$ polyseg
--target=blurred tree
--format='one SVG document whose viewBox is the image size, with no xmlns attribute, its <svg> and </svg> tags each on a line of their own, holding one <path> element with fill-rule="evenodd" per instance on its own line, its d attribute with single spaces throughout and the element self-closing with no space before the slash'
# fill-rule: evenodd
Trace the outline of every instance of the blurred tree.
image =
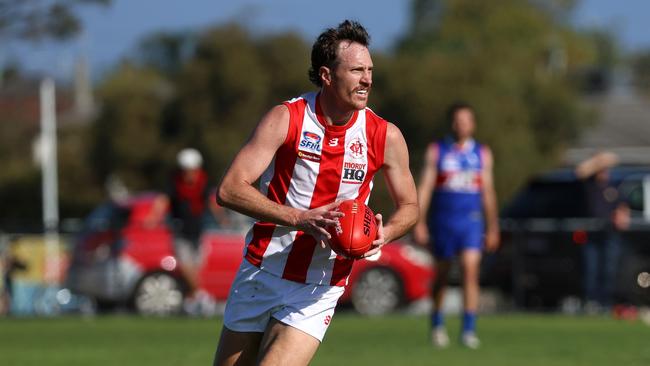
<svg viewBox="0 0 650 366">
<path fill-rule="evenodd" d="M 93 141 L 91 137 L 91 130 L 86 124 L 73 124 L 59 130 L 58 137 L 59 183 L 60 210 L 62 217 L 84 217 L 90 209 L 106 198 L 104 187 L 94 183 L 93 168 L 94 164 L 89 155 Z"/>
<path fill-rule="evenodd" d="M 567 20 L 574 1 L 500 0 L 496 3 L 465 0 L 414 0 L 412 26 L 391 54 L 372 53 L 375 67 L 371 107 L 401 128 L 408 143 L 413 171 L 417 174 L 421 166 L 423 149 L 432 139 L 442 137 L 449 130 L 443 114 L 450 102 L 462 99 L 475 106 L 478 119 L 478 138 L 492 146 L 496 157 L 496 180 L 501 203 L 530 175 L 557 163 L 562 151 L 589 122 L 589 114 L 580 104 L 581 72 L 595 65 L 611 65 L 610 40 L 572 29 Z M 191 145 L 202 152 L 210 176 L 215 182 L 264 113 L 273 105 L 314 88 L 307 79 L 311 43 L 291 33 L 254 36 L 240 25 L 227 24 L 198 33 L 156 33 L 144 39 L 131 59 L 120 64 L 99 84 L 97 96 L 102 109 L 93 125 L 61 131 L 62 207 L 71 212 L 79 212 L 103 195 L 105 181 L 116 176 L 134 191 L 165 188 L 177 151 Z M 10 181 L 15 193 L 17 181 L 24 187 L 38 180 L 38 173 L 21 155 L 0 174 L 0 199 Z M 0 124 L 0 156 L 25 151 L 28 132 Z M 388 193 L 379 178 L 371 204 L 377 211 L 389 213 Z M 12 142 L 11 137 L 17 134 L 18 142 Z M 3 181 L 11 173 L 14 178 Z"/>
<path fill-rule="evenodd" d="M 293 34 L 270 36 L 257 40 L 239 26 L 228 25 L 208 31 L 199 41 L 194 55 L 188 63 L 178 84 L 178 111 L 174 119 L 167 121 L 169 137 L 197 146 L 208 155 L 209 171 L 214 178 L 218 179 L 242 143 L 269 107 L 310 88 L 306 74 L 308 66 L 308 50 L 303 41 Z"/>
<path fill-rule="evenodd" d="M 642 91 L 646 93 L 650 93 L 650 50 L 646 50 L 631 56 L 631 67 L 633 75 L 632 78 L 634 80 L 634 84 Z"/>
<path fill-rule="evenodd" d="M 150 67 L 155 69 L 162 74 L 171 77 L 178 76 L 184 65 L 191 56 L 195 46 L 196 35 L 190 32 L 157 32 L 145 37 L 140 42 L 135 56 L 135 61 L 146 67 Z"/>
<path fill-rule="evenodd" d="M 572 78 L 574 83 L 579 87 L 582 92 L 587 94 L 600 93 L 607 91 L 610 86 L 615 68 L 620 64 L 621 55 L 613 36 L 611 33 L 601 30 L 596 29 L 587 31 L 583 35 L 588 41 L 589 48 L 582 41 L 582 53 L 588 53 L 591 62 L 580 69 L 573 73 Z"/>
<path fill-rule="evenodd" d="M 194 54 L 186 65 L 178 82 L 178 98 L 175 105 L 176 109 L 165 122 L 165 138 L 183 145 L 194 146 L 206 154 L 207 169 L 213 179 L 221 175 L 221 171 L 230 160 L 236 149 L 253 127 L 268 101 L 269 93 L 269 77 L 264 68 L 264 59 L 260 57 L 259 51 L 250 36 L 243 28 L 233 25 L 208 30 L 199 40 Z M 178 150 L 183 146 L 177 145 Z"/>
<path fill-rule="evenodd" d="M 125 64 L 102 83 L 99 94 L 103 107 L 93 133 L 94 139 L 92 159 L 98 184 L 115 173 L 132 189 L 160 189 L 166 186 L 168 172 L 175 166 L 175 153 L 184 147 L 193 146 L 203 153 L 206 167 L 213 181 L 217 181 L 237 150 L 269 107 L 312 88 L 308 80 L 309 50 L 302 39 L 294 34 L 283 34 L 254 38 L 241 26 L 230 24 L 207 30 L 199 35 L 158 33 L 144 39 L 134 58 L 136 63 Z M 147 135 L 143 141 L 143 130 Z"/>
<path fill-rule="evenodd" d="M 49 38 L 59 40 L 67 39 L 77 34 L 81 28 L 81 23 L 76 11 L 79 6 L 86 5 L 97 5 L 108 6 L 112 0 L 67 0 L 61 1 L 27 0 L 14 1 L 8 0 L 1 0 L 0 5 L 0 38 L 34 41 Z"/>
<path fill-rule="evenodd" d="M 136 66 L 125 62 L 99 87 L 98 95 L 103 104 L 101 113 L 92 127 L 92 141 L 88 163 L 92 164 L 96 185 L 103 186 L 109 176 L 115 175 L 125 182 L 129 188 L 136 190 L 151 190 L 161 179 L 165 166 L 164 146 L 161 134 L 161 124 L 164 107 L 173 96 L 173 86 L 155 70 Z"/>
<path fill-rule="evenodd" d="M 0 173 L 0 219 L 4 228 L 10 227 L 20 230 L 38 229 L 42 214 L 41 189 L 41 172 L 34 160 L 33 143 L 39 132 L 38 121 L 38 81 L 20 70 L 20 60 L 13 58 L 0 67 L 0 87 L 2 110 L 0 114 L 0 163 L 3 168 Z M 46 40 L 66 40 L 78 34 L 82 27 L 78 11 L 83 6 L 109 6 L 112 0 L 73 0 L 55 1 L 33 0 L 10 1 L 0 0 L 0 42 L 21 41 L 35 42 Z M 90 171 L 87 167 L 77 163 L 87 150 L 74 148 L 75 144 L 69 144 L 67 128 L 60 127 L 59 132 L 60 137 L 67 136 L 60 141 L 60 154 L 61 181 L 59 185 L 61 197 L 60 208 L 62 216 L 79 214 L 96 202 L 97 195 L 88 194 L 92 190 L 84 184 L 84 178 L 78 176 Z M 63 104 L 58 97 L 59 108 Z"/>
<path fill-rule="evenodd" d="M 263 61 L 264 68 L 270 79 L 268 86 L 271 92 L 272 97 L 267 106 L 295 97 L 297 93 L 309 91 L 315 88 L 309 80 L 307 71 L 310 64 L 310 56 L 311 50 L 304 40 L 296 35 L 297 34 L 284 34 L 262 39 L 259 43 L 259 56 Z"/>
<path fill-rule="evenodd" d="M 398 44 L 396 55 L 376 75 L 376 103 L 380 113 L 397 122 L 402 129 L 409 144 L 414 171 L 420 171 L 424 146 L 434 138 L 441 138 L 450 129 L 443 117 L 446 107 L 455 100 L 464 100 L 475 106 L 478 120 L 477 137 L 491 146 L 496 156 L 496 183 L 501 202 L 505 201 L 528 176 L 558 162 L 562 149 L 576 137 L 578 132 L 587 122 L 588 113 L 580 106 L 578 90 L 571 82 L 570 74 L 595 61 L 594 52 L 585 54 L 580 50 L 594 48 L 588 39 L 567 25 L 563 14 L 571 9 L 573 2 L 556 1 L 551 7 L 545 2 L 522 0 L 501 0 L 496 3 L 465 0 L 419 0 L 413 2 L 413 28 Z"/>
<path fill-rule="evenodd" d="M 11 112 L 16 108 L 5 108 L 0 123 L 0 161 L 3 165 L 0 174 L 0 219 L 6 226 L 7 222 L 12 226 L 19 226 L 31 221 L 38 220 L 41 216 L 41 190 L 40 169 L 33 160 L 32 145 L 34 137 L 38 134 L 38 125 L 29 123 L 21 114 Z"/>
</svg>

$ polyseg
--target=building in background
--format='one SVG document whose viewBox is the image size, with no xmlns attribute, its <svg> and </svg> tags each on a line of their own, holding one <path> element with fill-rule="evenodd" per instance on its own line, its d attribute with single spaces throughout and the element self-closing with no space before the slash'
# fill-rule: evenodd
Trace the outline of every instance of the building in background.
<svg viewBox="0 0 650 366">
<path fill-rule="evenodd" d="M 586 159 L 598 151 L 607 150 L 619 155 L 621 165 L 650 165 L 650 99 L 638 94 L 629 72 L 625 70 L 619 70 L 614 75 L 611 86 L 607 92 L 600 94 L 585 97 L 585 102 L 595 109 L 597 119 L 592 127 L 583 132 L 577 143 L 566 151 L 564 162 L 572 166 Z"/>
</svg>

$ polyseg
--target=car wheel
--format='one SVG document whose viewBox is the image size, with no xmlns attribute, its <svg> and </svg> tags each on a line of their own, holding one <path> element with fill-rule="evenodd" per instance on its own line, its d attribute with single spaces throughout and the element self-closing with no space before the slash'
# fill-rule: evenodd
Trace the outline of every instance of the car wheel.
<svg viewBox="0 0 650 366">
<path fill-rule="evenodd" d="M 397 309 L 401 303 L 403 298 L 403 288 L 400 278 L 392 271 L 386 268 L 371 268 L 361 274 L 352 289 L 351 301 L 355 309 L 360 313 L 364 315 L 379 315 L 388 313 Z"/>
<path fill-rule="evenodd" d="M 181 313 L 184 295 L 180 281 L 174 277 L 166 273 L 155 273 L 146 276 L 140 282 L 136 288 L 133 299 L 133 303 L 136 311 L 140 314 L 147 315 L 169 315 Z"/>
</svg>

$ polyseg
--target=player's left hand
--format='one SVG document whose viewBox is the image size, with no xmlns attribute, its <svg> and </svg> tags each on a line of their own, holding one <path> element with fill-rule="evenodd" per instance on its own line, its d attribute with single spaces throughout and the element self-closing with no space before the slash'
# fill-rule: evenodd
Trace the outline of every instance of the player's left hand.
<svg viewBox="0 0 650 366">
<path fill-rule="evenodd" d="M 488 230 L 485 235 L 485 248 L 488 253 L 492 253 L 496 251 L 498 248 L 500 244 L 500 234 L 498 230 Z"/>
<path fill-rule="evenodd" d="M 378 213 L 375 216 L 378 231 L 377 232 L 377 237 L 373 242 L 371 247 L 369 251 L 364 254 L 361 258 L 366 258 L 374 255 L 379 252 L 382 246 L 386 244 L 384 232 L 383 227 L 383 220 L 382 215 Z"/>
</svg>

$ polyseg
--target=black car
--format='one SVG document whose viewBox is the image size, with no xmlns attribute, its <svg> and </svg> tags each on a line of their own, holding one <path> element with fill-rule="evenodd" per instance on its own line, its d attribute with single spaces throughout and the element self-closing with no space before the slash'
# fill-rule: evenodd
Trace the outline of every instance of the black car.
<svg viewBox="0 0 650 366">
<path fill-rule="evenodd" d="M 508 203 L 500 213 L 502 230 L 502 245 L 497 254 L 485 258 L 482 273 L 482 285 L 499 287 L 511 297 L 518 308 L 541 310 L 554 310 L 571 300 L 580 300 L 583 296 L 582 249 L 592 235 L 597 235 L 608 223 L 586 216 L 586 197 L 583 183 L 577 179 L 572 169 L 564 168 L 555 170 L 534 178 Z M 644 280 L 650 270 L 650 167 L 628 167 L 622 166 L 611 169 L 611 179 L 631 209 L 631 227 L 622 233 L 622 255 L 616 282 L 615 301 L 635 305 L 650 304 L 650 290 Z"/>
</svg>

